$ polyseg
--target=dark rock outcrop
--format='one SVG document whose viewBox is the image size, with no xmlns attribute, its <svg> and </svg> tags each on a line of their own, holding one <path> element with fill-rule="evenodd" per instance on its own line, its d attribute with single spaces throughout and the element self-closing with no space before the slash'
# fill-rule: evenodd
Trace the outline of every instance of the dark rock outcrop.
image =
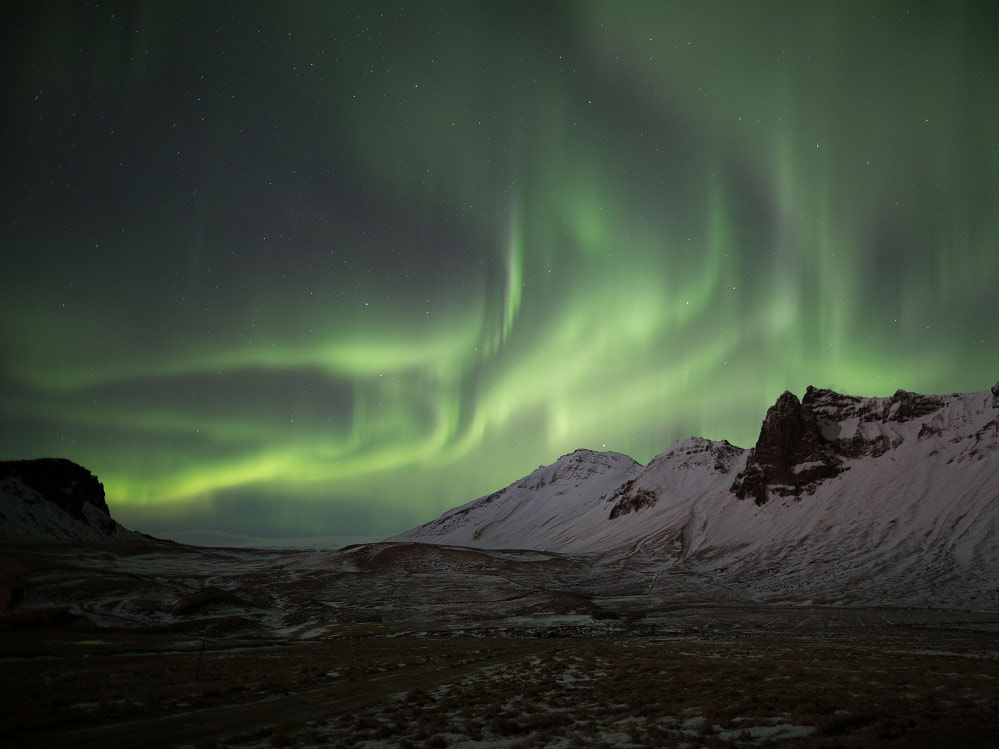
<svg viewBox="0 0 999 749">
<path fill-rule="evenodd" d="M 899 389 L 888 401 L 886 411 L 881 418 L 886 421 L 904 422 L 933 413 L 944 406 L 944 400 L 937 396 L 919 394 Z"/>
<path fill-rule="evenodd" d="M 753 498 L 757 504 L 765 504 L 771 492 L 783 496 L 796 496 L 814 490 L 816 483 L 841 473 L 841 461 L 824 438 L 813 410 L 803 405 L 793 393 L 785 391 L 768 411 L 761 428 L 760 436 L 747 461 L 745 469 L 736 477 L 731 489 L 740 499 Z"/>
<path fill-rule="evenodd" d="M 95 507 L 104 515 L 110 518 L 110 512 L 106 502 L 103 484 L 87 469 L 67 459 L 59 458 L 42 458 L 30 460 L 0 461 L 0 479 L 11 477 L 20 479 L 24 484 L 38 492 L 41 496 L 57 505 L 66 512 L 81 520 L 86 520 L 83 510 L 85 504 Z"/>
<path fill-rule="evenodd" d="M 765 503 L 770 496 L 799 496 L 812 493 L 820 482 L 846 471 L 845 460 L 863 457 L 878 457 L 901 444 L 902 439 L 897 433 L 898 426 L 935 413 L 945 406 L 945 398 L 900 390 L 885 398 L 863 398 L 809 386 L 801 402 L 791 393 L 786 391 L 769 410 L 762 426 L 758 442 L 748 458 L 745 469 L 736 477 L 731 489 L 740 499 L 753 498 L 759 504 Z M 942 430 L 937 426 L 924 422 L 916 439 L 925 440 L 938 436 Z M 850 437 L 839 437 L 843 423 L 853 421 Z M 873 424 L 885 425 L 877 429 L 863 426 Z"/>
<path fill-rule="evenodd" d="M 901 423 L 933 413 L 944 406 L 944 399 L 938 396 L 919 394 L 899 389 L 890 398 L 863 398 L 855 396 L 844 395 L 831 390 L 809 386 L 802 401 L 803 406 L 825 420 L 832 421 L 842 421 L 846 419 L 856 417 L 863 422 L 896 422 Z"/>
<path fill-rule="evenodd" d="M 607 501 L 614 503 L 609 515 L 610 520 L 653 505 L 658 501 L 659 497 L 657 493 L 647 488 L 634 488 L 635 478 L 625 483 L 609 496 Z"/>
<path fill-rule="evenodd" d="M 67 459 L 59 458 L 42 458 L 27 460 L 0 461 L 0 482 L 15 480 L 28 489 L 34 491 L 45 501 L 51 503 L 79 522 L 95 527 L 103 533 L 114 535 L 117 526 L 111 516 L 105 497 L 103 484 L 87 469 Z M 84 512 L 86 506 L 92 507 L 96 512 Z"/>
</svg>

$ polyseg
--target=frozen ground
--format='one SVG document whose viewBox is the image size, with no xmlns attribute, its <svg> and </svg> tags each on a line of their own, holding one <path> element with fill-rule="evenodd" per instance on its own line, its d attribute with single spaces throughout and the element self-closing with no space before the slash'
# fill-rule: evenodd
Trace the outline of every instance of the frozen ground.
<svg viewBox="0 0 999 749">
<path fill-rule="evenodd" d="M 543 552 L 485 551 L 407 544 L 380 544 L 328 553 L 205 549 L 165 544 L 66 544 L 6 543 L 0 555 L 1 742 L 5 745 L 88 746 L 693 746 L 819 745 L 832 746 L 990 746 L 999 716 L 999 616 L 996 612 L 815 605 L 792 597 L 784 603 L 754 604 L 709 581 Z"/>
</svg>

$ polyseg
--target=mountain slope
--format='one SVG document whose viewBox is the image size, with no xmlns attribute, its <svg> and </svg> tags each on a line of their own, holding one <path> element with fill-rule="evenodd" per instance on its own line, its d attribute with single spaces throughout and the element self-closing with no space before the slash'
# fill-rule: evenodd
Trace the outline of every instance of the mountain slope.
<svg viewBox="0 0 999 749">
<path fill-rule="evenodd" d="M 84 468 L 66 459 L 45 458 L 33 460 L 0 461 L 0 538 L 11 539 L 92 541 L 97 540 L 140 540 L 148 537 L 124 528 L 111 517 L 105 498 L 103 486 L 97 478 Z"/>
<path fill-rule="evenodd" d="M 763 600 L 887 601 L 923 605 L 999 606 L 999 451 L 999 383 L 991 391 L 931 397 L 900 391 L 887 398 L 863 398 L 810 387 L 802 400 L 785 392 L 766 414 L 756 446 L 750 450 L 694 437 L 677 443 L 643 468 L 631 466 L 617 486 L 607 489 L 616 473 L 602 474 L 601 481 L 576 485 L 572 494 L 553 492 L 542 495 L 531 478 L 560 464 L 544 468 L 496 495 L 503 503 L 480 499 L 393 539 L 496 548 L 528 548 L 591 555 L 664 572 L 659 583 L 668 587 L 671 574 L 698 575 L 738 599 Z M 481 533 L 456 531 L 458 521 L 464 529 L 488 529 Z"/>
<path fill-rule="evenodd" d="M 999 581 L 994 571 L 999 563 L 999 385 L 988 392 L 926 397 L 900 391 L 890 398 L 856 398 L 810 387 L 800 405 L 801 424 L 814 420 L 815 431 L 803 429 L 800 441 L 787 443 L 782 454 L 774 435 L 789 434 L 786 421 L 797 419 L 796 409 L 785 396 L 767 415 L 759 441 L 729 494 L 712 505 L 692 563 L 704 570 L 723 570 L 762 597 L 810 593 L 823 599 L 848 600 L 857 592 L 876 593 L 885 599 L 916 604 L 999 606 Z"/>
<path fill-rule="evenodd" d="M 599 452 L 581 449 L 561 457 L 553 464 L 540 467 L 523 478 L 499 491 L 448 511 L 439 518 L 390 539 L 394 541 L 413 541 L 493 549 L 504 548 L 567 550 L 585 542 L 589 529 L 602 526 L 606 516 L 602 497 L 641 472 L 641 465 L 627 456 L 613 452 Z"/>
</svg>

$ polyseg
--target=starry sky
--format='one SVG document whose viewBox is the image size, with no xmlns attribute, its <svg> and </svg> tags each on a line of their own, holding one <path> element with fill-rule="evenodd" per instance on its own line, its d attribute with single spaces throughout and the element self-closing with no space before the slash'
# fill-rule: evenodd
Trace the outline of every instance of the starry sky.
<svg viewBox="0 0 999 749">
<path fill-rule="evenodd" d="M 882 2 L 181 2 L 21 4 L 9 10 L 0 37 L 4 74 L 0 127 L 3 299 L 0 309 L 0 457 L 67 456 L 100 475 L 115 517 L 130 527 L 168 537 L 325 538 L 337 543 L 388 536 L 501 486 L 577 447 L 617 450 L 645 462 L 677 439 L 698 435 L 751 446 L 767 406 L 784 390 L 816 385 L 863 395 L 984 390 L 999 378 L 999 6 L 991 2 L 904 3 Z"/>
</svg>

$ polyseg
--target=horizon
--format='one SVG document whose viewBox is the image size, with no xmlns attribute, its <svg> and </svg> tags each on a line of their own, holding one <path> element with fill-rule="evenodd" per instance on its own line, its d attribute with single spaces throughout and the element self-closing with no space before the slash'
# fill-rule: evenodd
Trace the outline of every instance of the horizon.
<svg viewBox="0 0 999 749">
<path fill-rule="evenodd" d="M 159 538 L 183 544 L 212 548 L 279 550 L 336 550 L 356 545 L 390 541 L 397 533 L 354 536 L 332 535 L 258 536 L 214 530 L 182 529 L 160 533 Z M 553 466 L 561 460 L 579 452 L 621 455 L 632 460 L 639 466 L 649 467 L 661 456 L 672 451 L 677 445 L 693 440 L 705 440 L 724 443 L 743 452 L 753 449 L 756 445 L 756 440 L 744 446 L 732 443 L 726 439 L 711 440 L 697 435 L 692 435 L 674 441 L 647 461 L 637 461 L 632 456 L 608 449 L 602 450 L 580 447 L 563 454 L 548 464 L 541 464 L 536 468 L 514 478 L 502 487 L 497 487 L 497 491 L 515 487 L 523 479 L 537 471 Z M 403 528 L 399 532 L 415 530 L 418 526 L 438 519 L 451 510 L 461 506 L 473 504 L 495 492 L 462 501 L 438 514 L 418 520 L 417 526 Z M 936 397 L 979 395 L 988 392 L 995 394 L 999 384 L 998 380 L 991 388 L 965 393 L 927 393 L 915 394 Z M 859 396 L 827 389 L 840 395 L 870 399 L 889 396 Z M 805 397 L 790 393 L 803 404 Z M 899 388 L 893 395 L 909 392 Z M 778 396 L 778 401 L 784 394 L 792 391 L 785 391 Z M 142 528 L 129 528 L 143 532 Z M 760 426 L 767 420 L 765 415 Z"/>
<path fill-rule="evenodd" d="M 0 330 L 0 458 L 68 457 L 101 478 L 116 520 L 153 535 L 248 539 L 387 538 L 503 486 L 577 448 L 620 452 L 643 464 L 688 434 L 752 447 L 769 404 L 784 390 L 802 394 L 808 384 L 870 398 L 901 390 L 937 394 L 988 390 L 999 372 L 999 222 L 995 208 L 999 176 L 999 32 L 986 9 L 969 2 L 926 8 L 886 5 L 592 3 L 486 7 L 423 3 L 403 8 L 369 4 L 207 7 L 183 1 L 171 6 L 119 3 L 97 8 L 18 7 L 3 31 L 11 71 L 2 121 L 8 281 Z"/>
</svg>

